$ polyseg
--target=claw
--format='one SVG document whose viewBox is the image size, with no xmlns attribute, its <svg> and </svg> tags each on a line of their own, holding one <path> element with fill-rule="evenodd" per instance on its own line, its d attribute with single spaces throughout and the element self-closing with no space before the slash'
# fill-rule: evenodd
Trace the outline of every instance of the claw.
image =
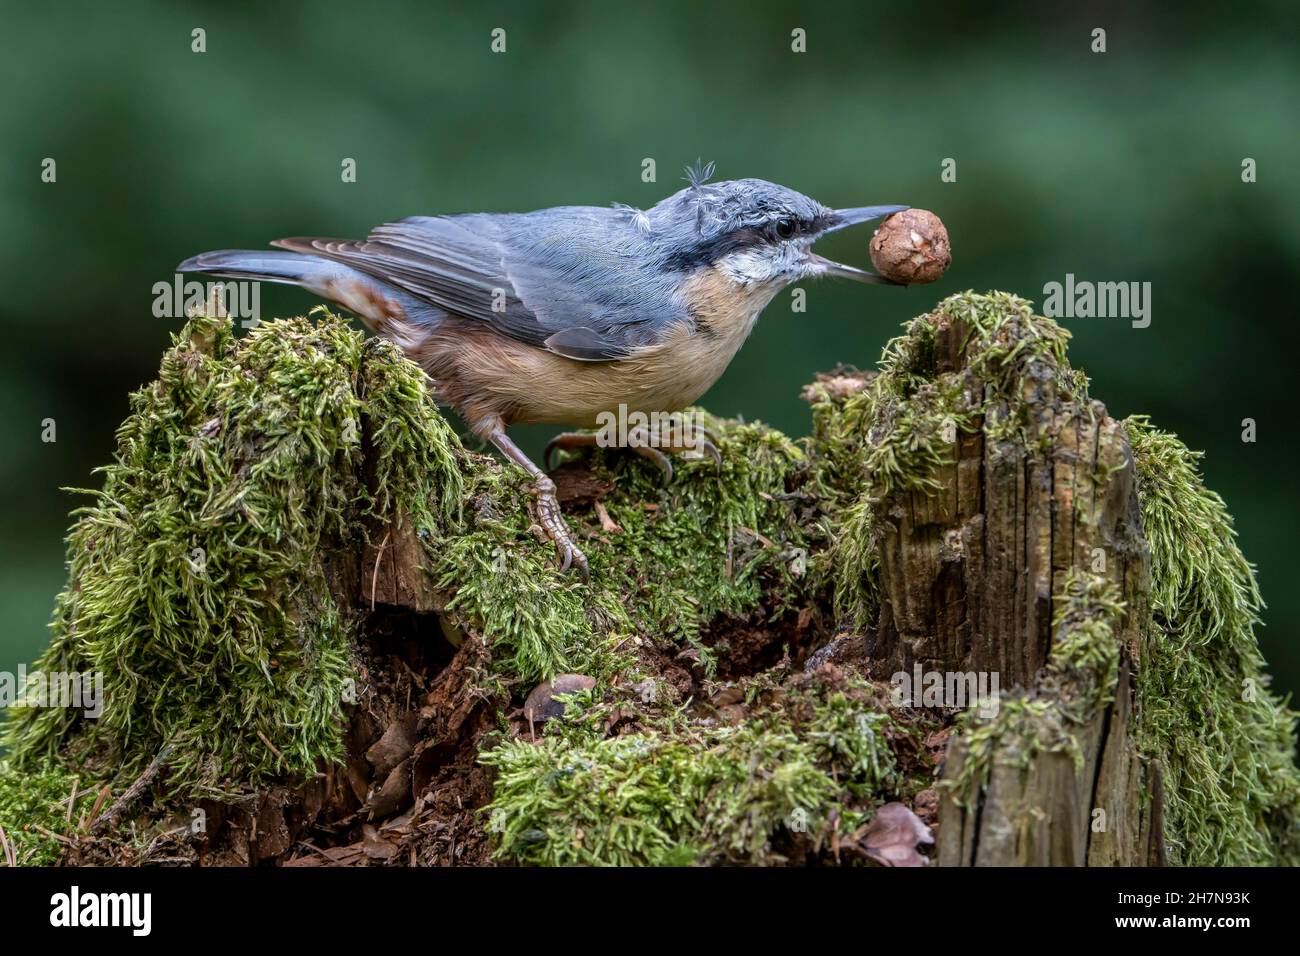
<svg viewBox="0 0 1300 956">
<path fill-rule="evenodd" d="M 584 582 L 590 582 L 588 562 L 583 552 L 574 545 L 571 540 L 567 541 L 562 541 L 557 538 L 555 542 L 560 555 L 560 565 L 559 569 L 561 574 L 568 572 L 571 568 L 576 568 L 581 575 Z"/>
<path fill-rule="evenodd" d="M 721 472 L 723 465 L 722 456 L 717 446 L 708 437 L 700 443 L 700 449 L 710 455 L 713 459 L 719 472 Z"/>
<path fill-rule="evenodd" d="M 674 451 L 700 451 L 711 457 L 720 473 L 723 464 L 715 433 L 702 426 L 696 426 L 697 438 L 692 445 L 675 446 L 671 441 L 665 446 L 660 437 L 643 428 L 633 429 L 628 436 L 628 447 L 639 455 L 651 461 L 660 469 L 665 486 L 674 480 L 675 470 L 670 457 L 665 453 L 664 448 Z M 554 451 L 597 446 L 598 442 L 596 434 L 581 432 L 565 432 L 557 435 L 547 443 L 544 453 L 544 462 L 548 472 L 553 466 L 553 455 Z"/>
<path fill-rule="evenodd" d="M 542 475 L 535 480 L 534 490 L 537 497 L 537 508 L 539 521 L 544 532 L 555 544 L 560 556 L 560 570 L 563 574 L 576 565 L 585 581 L 589 580 L 589 571 L 587 559 L 573 541 L 572 534 L 562 515 L 555 491 L 555 486 L 549 477 Z"/>
<path fill-rule="evenodd" d="M 670 458 L 656 447 L 638 445 L 632 447 L 637 454 L 651 461 L 660 469 L 664 486 L 670 484 L 674 478 L 674 467 Z"/>
</svg>

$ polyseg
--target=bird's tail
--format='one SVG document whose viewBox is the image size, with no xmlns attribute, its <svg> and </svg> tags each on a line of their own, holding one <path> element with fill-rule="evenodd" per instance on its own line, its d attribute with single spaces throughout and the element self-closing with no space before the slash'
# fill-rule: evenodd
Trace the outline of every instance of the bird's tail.
<svg viewBox="0 0 1300 956">
<path fill-rule="evenodd" d="M 200 272 L 222 278 L 249 279 L 301 286 L 319 294 L 324 294 L 326 280 L 340 271 L 338 265 L 325 259 L 287 251 L 220 250 L 203 253 L 185 260 L 176 267 L 180 273 Z"/>
<path fill-rule="evenodd" d="M 424 341 L 430 328 L 446 317 L 443 311 L 386 282 L 330 259 L 292 251 L 220 250 L 199 254 L 179 264 L 177 272 L 202 272 L 216 277 L 262 281 L 299 286 L 353 313 L 372 331 L 386 336 L 408 350 Z"/>
</svg>

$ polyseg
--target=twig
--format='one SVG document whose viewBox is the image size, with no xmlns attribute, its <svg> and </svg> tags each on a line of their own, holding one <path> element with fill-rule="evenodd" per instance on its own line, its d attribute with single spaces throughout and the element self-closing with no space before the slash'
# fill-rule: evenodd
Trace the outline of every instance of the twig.
<svg viewBox="0 0 1300 956">
<path fill-rule="evenodd" d="M 96 819 L 99 813 L 111 792 L 109 785 L 106 784 L 100 791 L 95 802 L 87 814 L 83 815 L 79 824 L 79 830 L 86 831 L 88 827 L 89 821 Z"/>
<path fill-rule="evenodd" d="M 16 857 L 13 848 L 8 839 L 3 827 L 0 825 L 0 847 L 3 851 L 7 866 L 11 868 L 16 868 L 17 864 Z"/>
<path fill-rule="evenodd" d="M 610 533 L 622 533 L 623 529 L 617 522 L 612 519 L 603 503 L 598 498 L 594 503 L 597 514 L 603 531 Z"/>
<path fill-rule="evenodd" d="M 297 845 L 313 852 L 317 854 L 326 860 L 332 863 L 337 862 L 321 849 L 306 841 L 298 841 Z"/>
<path fill-rule="evenodd" d="M 743 532 L 749 535 L 762 544 L 764 548 L 775 548 L 776 544 L 770 539 L 756 530 L 755 530 L 742 525 L 737 528 Z"/>
<path fill-rule="evenodd" d="M 149 786 L 165 764 L 173 748 L 170 742 L 163 746 L 142 774 L 104 814 L 96 819 L 91 825 L 91 833 L 101 833 L 122 811 L 139 797 Z"/>
<path fill-rule="evenodd" d="M 388 542 L 391 531 L 391 527 L 385 531 L 385 535 L 377 551 L 372 577 L 371 612 L 375 610 L 376 603 L 377 581 L 378 574 L 383 552 Z"/>
<path fill-rule="evenodd" d="M 278 760 L 284 762 L 283 754 L 276 748 L 260 729 L 256 731 L 257 737 L 268 747 Z"/>
<path fill-rule="evenodd" d="M 74 841 L 64 835 L 53 832 L 38 824 L 33 823 L 32 827 L 40 832 L 47 837 L 55 840 L 67 846 L 74 846 Z"/>
</svg>

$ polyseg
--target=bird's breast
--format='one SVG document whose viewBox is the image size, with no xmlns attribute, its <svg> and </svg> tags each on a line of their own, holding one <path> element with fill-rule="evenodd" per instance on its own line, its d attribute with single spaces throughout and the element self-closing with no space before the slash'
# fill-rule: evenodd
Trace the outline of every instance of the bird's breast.
<svg viewBox="0 0 1300 956">
<path fill-rule="evenodd" d="M 509 423 L 548 423 L 593 428 L 602 412 L 618 412 L 620 406 L 648 414 L 677 411 L 695 403 L 723 373 L 752 330 L 760 312 L 776 293 L 776 287 L 743 286 L 714 269 L 706 269 L 683 284 L 680 294 L 681 305 L 690 318 L 672 325 L 660 340 L 623 359 L 604 362 L 580 362 L 504 337 L 478 324 L 447 327 L 432 336 L 417 356 L 450 402 L 469 420 L 488 414 L 499 414 Z"/>
</svg>

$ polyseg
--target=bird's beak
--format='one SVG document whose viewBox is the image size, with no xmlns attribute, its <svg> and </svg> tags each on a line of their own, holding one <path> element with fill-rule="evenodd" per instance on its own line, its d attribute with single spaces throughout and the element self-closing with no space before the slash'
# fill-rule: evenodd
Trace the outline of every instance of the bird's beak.
<svg viewBox="0 0 1300 956">
<path fill-rule="evenodd" d="M 835 231 L 854 225 L 878 219 L 911 208 L 905 205 L 877 205 L 879 206 L 858 207 L 835 210 L 828 225 L 819 233 L 818 238 Z M 831 260 L 811 252 L 811 249 L 808 254 L 810 261 L 819 268 L 822 274 L 851 279 L 859 282 L 892 285 L 901 284 L 871 272 Z"/>
</svg>

